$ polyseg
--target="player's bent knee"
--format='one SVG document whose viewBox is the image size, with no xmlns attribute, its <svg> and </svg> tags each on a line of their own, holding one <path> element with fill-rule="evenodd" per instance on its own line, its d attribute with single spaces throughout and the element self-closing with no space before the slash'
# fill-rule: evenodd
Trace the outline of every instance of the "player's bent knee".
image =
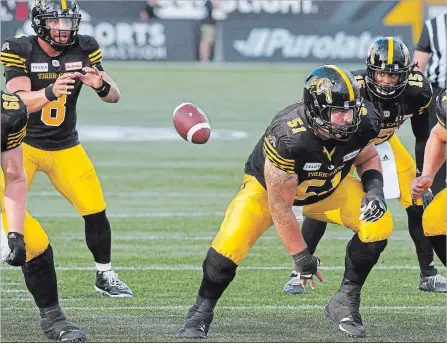
<svg viewBox="0 0 447 344">
<path fill-rule="evenodd" d="M 382 241 L 372 242 L 367 244 L 368 246 L 369 251 L 377 255 L 378 254 L 379 254 L 386 248 L 387 244 L 387 240 L 380 240 Z"/>
<path fill-rule="evenodd" d="M 237 241 L 229 238 L 225 239 L 220 237 L 218 240 L 215 239 L 212 244 L 212 248 L 219 254 L 235 263 L 235 264 L 240 265 L 247 255 L 250 248 L 248 244 L 241 241 Z M 237 244 L 234 243 L 237 242 Z"/>
<path fill-rule="evenodd" d="M 230 259 L 217 252 L 215 249 L 211 248 L 208 251 L 206 258 L 203 263 L 203 272 L 205 277 L 210 281 L 215 284 L 221 284 L 228 285 L 234 278 L 236 273 L 237 265 Z"/>
<path fill-rule="evenodd" d="M 49 238 L 40 224 L 36 219 L 27 214 L 25 218 L 24 229 L 24 236 L 26 247 L 26 260 L 27 262 L 38 256 L 47 250 L 49 243 Z"/>
<path fill-rule="evenodd" d="M 358 233 L 360 240 L 365 243 L 371 243 L 378 242 L 383 240 L 387 240 L 391 235 L 393 230 L 394 224 L 390 211 L 388 210 L 378 221 L 371 223 L 361 221 L 360 229 Z"/>
<path fill-rule="evenodd" d="M 446 235 L 447 233 L 446 228 L 446 224 L 439 220 L 439 218 L 435 216 L 431 216 L 425 212 L 423 216 L 422 223 L 423 228 L 425 237 L 426 236 L 431 236 Z"/>
</svg>

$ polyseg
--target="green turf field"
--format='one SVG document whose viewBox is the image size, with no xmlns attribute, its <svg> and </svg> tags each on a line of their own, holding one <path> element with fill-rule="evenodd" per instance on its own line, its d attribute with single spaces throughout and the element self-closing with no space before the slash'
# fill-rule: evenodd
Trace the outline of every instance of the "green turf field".
<svg viewBox="0 0 447 344">
<path fill-rule="evenodd" d="M 134 290 L 135 298 L 126 300 L 110 299 L 96 295 L 93 286 L 95 275 L 92 257 L 85 244 L 83 220 L 55 190 L 44 174 L 37 175 L 29 195 L 29 210 L 39 219 L 49 235 L 55 252 L 61 303 L 70 318 L 85 328 L 92 342 L 150 342 L 181 341 L 176 335 L 183 322 L 187 309 L 194 301 L 201 278 L 201 264 L 211 241 L 218 228 L 226 206 L 238 189 L 246 158 L 277 110 L 300 99 L 304 76 L 311 68 L 263 66 L 246 67 L 230 66 L 221 67 L 190 65 L 124 65 L 106 63 L 105 67 L 121 88 L 122 98 L 119 104 L 104 104 L 89 88 L 83 91 L 78 109 L 79 125 L 90 128 L 90 132 L 83 130 L 84 146 L 95 164 L 105 192 L 113 235 L 112 262 L 120 277 Z M 335 325 L 325 318 L 322 309 L 336 290 L 342 277 L 345 247 L 352 234 L 346 228 L 331 226 L 316 253 L 322 261 L 326 282 L 304 296 L 283 295 L 281 290 L 288 277 L 292 263 L 272 228 L 261 238 L 240 268 L 237 276 L 219 303 L 208 341 L 242 342 L 336 342 L 353 341 L 338 332 Z M 364 288 L 361 311 L 368 337 L 360 342 L 446 342 L 446 296 L 418 291 L 418 269 L 414 246 L 406 228 L 405 211 L 395 202 L 388 202 L 395 216 L 396 227 L 386 249 Z M 38 312 L 27 291 L 20 270 L 3 266 L 1 273 L 1 341 L 6 342 L 40 342 L 46 339 L 40 331 Z M 205 146 L 196 146 L 179 139 L 172 132 L 172 109 L 184 101 L 196 103 L 206 112 L 216 135 Z M 413 141 L 410 124 L 406 123 L 398 135 L 413 154 Z M 115 135 L 115 142 L 103 142 Z M 140 137 L 148 141 L 131 141 Z"/>
</svg>

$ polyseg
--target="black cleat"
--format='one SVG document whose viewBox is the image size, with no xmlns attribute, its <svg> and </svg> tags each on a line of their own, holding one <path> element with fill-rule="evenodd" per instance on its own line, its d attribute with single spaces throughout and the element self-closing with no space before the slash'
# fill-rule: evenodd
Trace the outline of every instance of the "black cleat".
<svg viewBox="0 0 447 344">
<path fill-rule="evenodd" d="M 338 323 L 339 330 L 350 337 L 359 338 L 365 337 L 365 332 L 359 310 L 360 306 L 360 291 L 338 291 L 332 298 L 324 310 L 325 315 L 330 319 Z"/>
<path fill-rule="evenodd" d="M 61 309 L 59 305 L 54 306 L 40 309 L 41 321 L 41 327 L 45 334 L 48 339 L 54 340 L 62 342 L 83 342 L 87 341 L 87 337 L 83 329 L 66 319 L 66 317 L 64 313 Z"/>
<path fill-rule="evenodd" d="M 127 285 L 119 279 L 117 274 L 112 270 L 101 272 L 97 271 L 96 275 L 95 290 L 99 293 L 111 297 L 116 297 L 120 298 L 125 297 L 133 297 L 133 293 Z"/>
<path fill-rule="evenodd" d="M 206 339 L 210 325 L 213 319 L 213 309 L 208 307 L 200 306 L 196 304 L 189 309 L 186 320 L 183 326 L 180 330 L 179 334 L 181 338 L 196 339 Z"/>
</svg>

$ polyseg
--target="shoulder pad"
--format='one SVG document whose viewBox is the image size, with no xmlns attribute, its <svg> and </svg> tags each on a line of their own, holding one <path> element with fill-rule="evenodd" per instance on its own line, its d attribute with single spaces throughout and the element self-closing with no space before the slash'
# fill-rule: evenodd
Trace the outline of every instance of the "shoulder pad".
<svg viewBox="0 0 447 344">
<path fill-rule="evenodd" d="M 364 95 L 363 93 L 366 88 L 365 82 L 366 70 L 359 70 L 355 71 L 352 71 L 351 74 L 353 75 L 356 80 L 360 90 L 362 98 Z"/>
<path fill-rule="evenodd" d="M 26 65 L 32 53 L 33 46 L 31 41 L 32 37 L 27 36 L 19 36 L 7 40 L 2 44 L 1 55 L 1 61 L 5 66 L 12 65 L 17 67 L 21 67 L 26 69 Z"/>
<path fill-rule="evenodd" d="M 79 47 L 88 55 L 90 62 L 93 66 L 100 65 L 102 62 L 102 53 L 100 48 L 99 45 L 94 37 L 87 35 L 78 35 L 78 37 Z"/>
<path fill-rule="evenodd" d="M 369 141 L 377 137 L 381 129 L 382 120 L 382 116 L 380 114 L 373 105 L 372 103 L 367 100 L 364 100 L 363 106 L 360 113 L 361 119 L 360 125 L 358 130 L 360 135 L 364 137 Z"/>
<path fill-rule="evenodd" d="M 412 102 L 416 105 L 420 107 L 427 107 L 433 95 L 433 93 L 431 85 L 427 78 L 421 73 L 421 72 L 417 71 L 410 74 L 409 79 L 408 85 L 405 91 L 405 96 Z"/>
<path fill-rule="evenodd" d="M 78 42 L 81 49 L 87 53 L 91 53 L 94 52 L 99 49 L 99 45 L 95 38 L 91 36 L 87 35 L 77 35 L 78 37 Z"/>
</svg>

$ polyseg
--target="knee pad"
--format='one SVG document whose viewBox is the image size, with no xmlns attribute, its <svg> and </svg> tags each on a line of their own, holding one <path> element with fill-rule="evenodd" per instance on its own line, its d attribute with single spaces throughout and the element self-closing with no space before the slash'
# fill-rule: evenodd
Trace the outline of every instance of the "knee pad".
<svg viewBox="0 0 447 344">
<path fill-rule="evenodd" d="M 387 245 L 387 240 L 383 240 L 374 242 L 365 243 L 360 240 L 356 234 L 347 246 L 347 257 L 350 257 L 352 261 L 355 261 L 359 263 L 368 263 L 377 260 L 381 253 Z"/>
<path fill-rule="evenodd" d="M 367 245 L 369 249 L 369 251 L 375 254 L 379 254 L 382 252 L 383 252 L 387 245 L 387 240 L 382 240 L 380 241 L 369 243 Z"/>
<path fill-rule="evenodd" d="M 51 245 L 48 245 L 48 246 L 45 250 L 22 266 L 22 270 L 24 273 L 29 272 L 34 272 L 39 271 L 43 268 L 46 269 L 48 265 L 49 266 L 53 266 L 54 264 L 54 259 L 53 250 Z"/>
<path fill-rule="evenodd" d="M 391 214 L 389 210 L 387 210 L 383 217 L 377 221 L 372 223 L 368 223 L 361 221 L 360 230 L 358 231 L 358 235 L 361 241 L 365 243 L 371 243 L 386 240 L 391 236 L 393 230 L 394 224 Z"/>
<path fill-rule="evenodd" d="M 232 261 L 219 253 L 212 248 L 210 248 L 204 261 L 202 266 L 203 268 L 204 277 L 208 279 L 211 283 L 227 285 L 234 279 L 236 273 L 237 265 Z"/>
</svg>

